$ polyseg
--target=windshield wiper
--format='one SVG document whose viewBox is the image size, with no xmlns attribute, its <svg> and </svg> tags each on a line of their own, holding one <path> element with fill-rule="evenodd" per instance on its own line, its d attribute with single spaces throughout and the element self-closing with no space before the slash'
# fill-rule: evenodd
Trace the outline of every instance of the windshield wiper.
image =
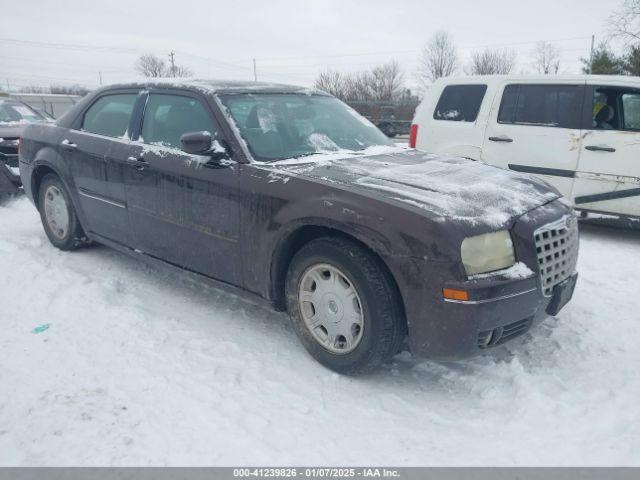
<svg viewBox="0 0 640 480">
<path fill-rule="evenodd" d="M 273 163 L 275 162 L 301 158 L 314 155 L 325 155 L 334 152 L 308 152 L 310 153 L 305 153 L 298 155 L 285 158 L 281 158 L 264 161 L 263 163 Z"/>
</svg>

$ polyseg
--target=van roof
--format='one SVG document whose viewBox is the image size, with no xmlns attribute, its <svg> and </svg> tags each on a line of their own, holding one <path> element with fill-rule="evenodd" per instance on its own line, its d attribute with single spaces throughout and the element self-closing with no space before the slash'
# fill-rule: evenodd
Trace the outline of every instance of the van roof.
<svg viewBox="0 0 640 480">
<path fill-rule="evenodd" d="M 474 76 L 444 77 L 439 79 L 434 83 L 446 83 L 471 84 L 480 82 L 488 84 L 510 82 L 523 82 L 564 83 L 573 82 L 633 84 L 640 86 L 640 77 L 634 76 L 608 75 L 589 75 L 585 74 L 571 75 L 509 75 L 482 75 Z"/>
</svg>

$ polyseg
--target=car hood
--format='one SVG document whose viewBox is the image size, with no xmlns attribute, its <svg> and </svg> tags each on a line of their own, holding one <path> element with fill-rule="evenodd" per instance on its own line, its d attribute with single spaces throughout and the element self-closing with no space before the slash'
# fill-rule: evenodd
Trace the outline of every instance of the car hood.
<svg viewBox="0 0 640 480">
<path fill-rule="evenodd" d="M 301 159 L 297 162 L 283 161 L 273 165 L 282 172 L 302 176 L 325 182 L 346 185 L 353 190 L 359 190 L 373 196 L 395 201 L 413 208 L 417 208 L 438 219 L 450 219 L 476 224 L 484 224 L 496 227 L 508 225 L 514 218 L 560 197 L 559 192 L 544 182 L 531 176 L 497 168 L 480 162 L 460 158 L 427 154 L 413 150 L 402 149 L 391 153 L 335 158 L 336 154 L 327 155 L 325 159 L 315 155 L 314 161 L 306 162 Z"/>
<path fill-rule="evenodd" d="M 0 138 L 15 138 L 20 137 L 23 133 L 28 123 L 10 122 L 0 122 Z"/>
</svg>

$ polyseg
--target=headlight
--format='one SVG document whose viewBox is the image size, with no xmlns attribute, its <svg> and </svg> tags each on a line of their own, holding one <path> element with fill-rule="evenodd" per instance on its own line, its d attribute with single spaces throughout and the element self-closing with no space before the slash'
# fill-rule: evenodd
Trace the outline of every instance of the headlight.
<svg viewBox="0 0 640 480">
<path fill-rule="evenodd" d="M 494 271 L 510 267 L 515 263 L 515 257 L 512 240 L 507 230 L 465 238 L 461 246 L 461 253 L 462 261 L 468 276 Z"/>
</svg>

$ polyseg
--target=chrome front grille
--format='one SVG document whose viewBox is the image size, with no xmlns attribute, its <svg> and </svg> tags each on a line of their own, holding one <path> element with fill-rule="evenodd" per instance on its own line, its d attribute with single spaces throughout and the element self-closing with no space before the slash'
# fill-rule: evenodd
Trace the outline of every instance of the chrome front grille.
<svg viewBox="0 0 640 480">
<path fill-rule="evenodd" d="M 555 286 L 567 278 L 575 271 L 578 255 L 579 236 L 577 218 L 573 215 L 567 215 L 559 220 L 542 227 L 534 232 L 538 263 L 543 292 L 545 296 L 551 296 Z"/>
</svg>

